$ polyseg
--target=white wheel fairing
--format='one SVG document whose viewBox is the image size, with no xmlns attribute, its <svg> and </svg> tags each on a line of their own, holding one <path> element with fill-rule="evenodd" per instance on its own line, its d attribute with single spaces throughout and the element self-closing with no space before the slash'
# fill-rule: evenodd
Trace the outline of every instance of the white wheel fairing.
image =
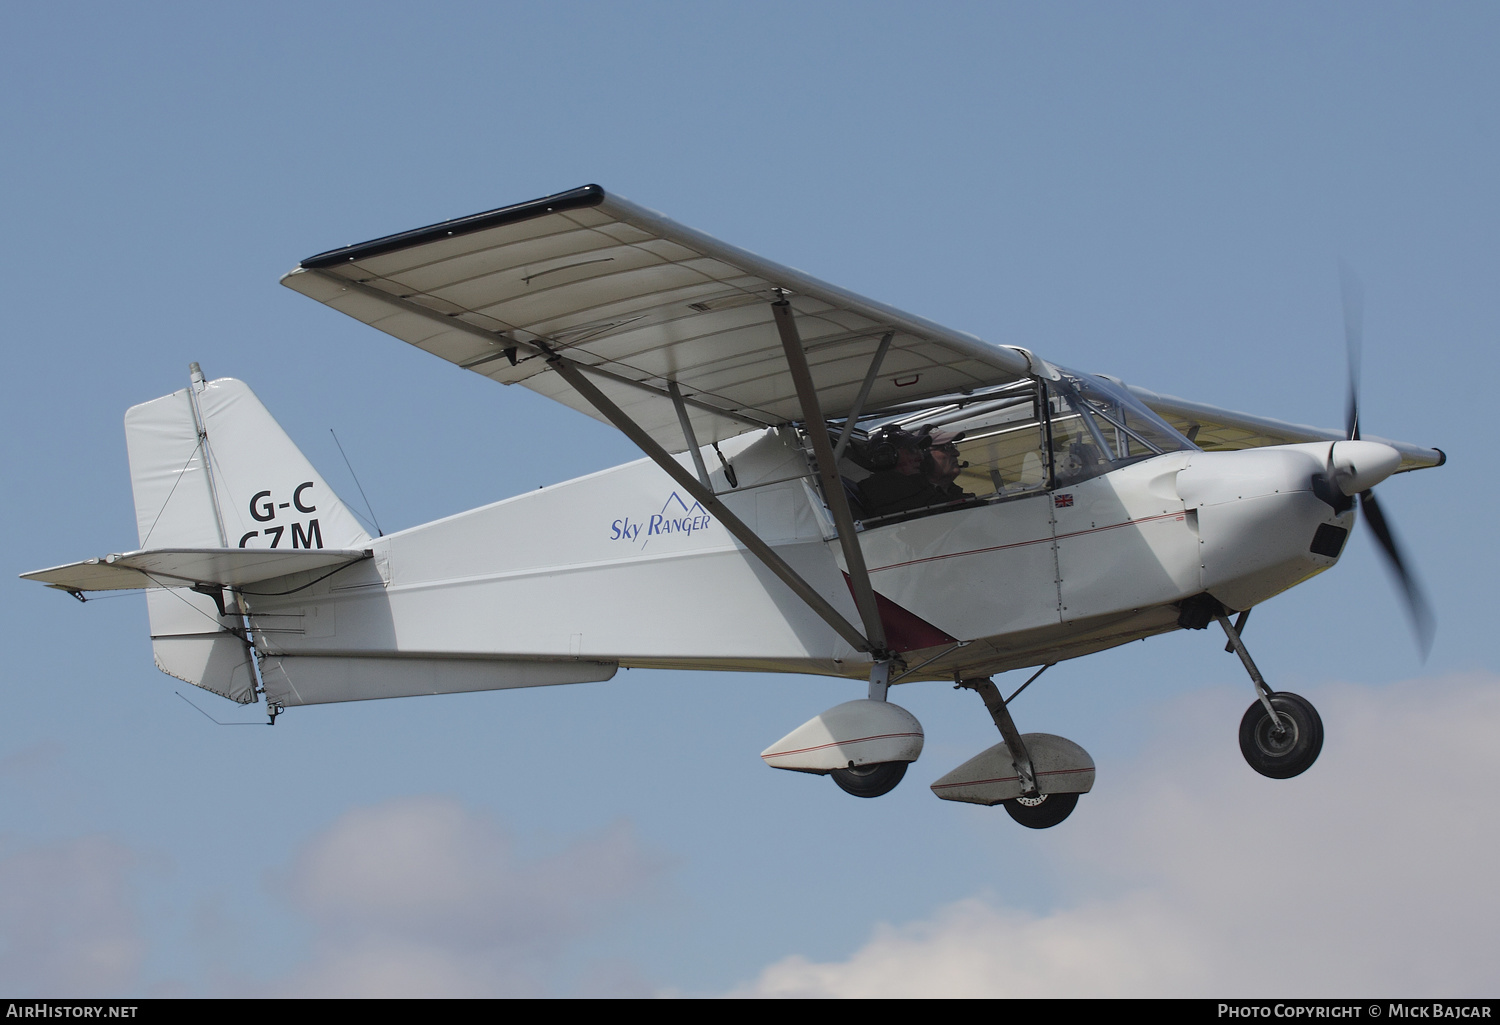
<svg viewBox="0 0 1500 1025">
<path fill-rule="evenodd" d="M 799 771 L 824 772 L 878 763 L 915 761 L 920 755 L 924 739 L 921 725 L 910 712 L 890 702 L 861 699 L 830 708 L 797 728 L 761 753 L 761 758 L 772 767 Z"/>
</svg>

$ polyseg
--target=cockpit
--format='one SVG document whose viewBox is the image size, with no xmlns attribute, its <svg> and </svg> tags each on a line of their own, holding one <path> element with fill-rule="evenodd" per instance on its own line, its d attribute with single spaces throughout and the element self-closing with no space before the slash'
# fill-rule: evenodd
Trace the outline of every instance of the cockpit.
<svg viewBox="0 0 1500 1025">
<path fill-rule="evenodd" d="M 854 517 L 867 527 L 950 510 L 1009 500 L 1078 483 L 1141 460 L 1167 452 L 1196 449 L 1195 445 L 1145 406 L 1122 385 L 1106 378 L 1059 368 L 1056 380 L 1031 380 L 887 407 L 862 416 L 856 423 L 830 424 L 846 495 Z"/>
</svg>

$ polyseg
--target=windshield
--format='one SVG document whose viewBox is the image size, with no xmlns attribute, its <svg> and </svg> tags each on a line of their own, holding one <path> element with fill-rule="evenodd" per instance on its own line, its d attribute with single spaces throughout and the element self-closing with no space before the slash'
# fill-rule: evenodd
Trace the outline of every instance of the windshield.
<svg viewBox="0 0 1500 1025">
<path fill-rule="evenodd" d="M 1166 452 L 1195 449 L 1195 445 L 1160 418 L 1122 386 L 1104 378 L 1059 368 L 1060 379 L 1047 383 L 1053 459 L 1056 486 L 1067 486 L 1139 460 Z"/>
</svg>

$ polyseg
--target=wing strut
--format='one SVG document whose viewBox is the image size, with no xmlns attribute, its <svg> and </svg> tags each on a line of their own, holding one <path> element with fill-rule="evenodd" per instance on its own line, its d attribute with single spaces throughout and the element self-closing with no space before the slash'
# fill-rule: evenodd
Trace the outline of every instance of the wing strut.
<svg viewBox="0 0 1500 1025">
<path fill-rule="evenodd" d="M 715 517 L 753 554 L 847 642 L 860 652 L 875 653 L 877 647 L 864 637 L 848 620 L 720 501 L 710 490 L 673 458 L 590 381 L 579 366 L 549 350 L 547 363 L 576 391 Z"/>
<path fill-rule="evenodd" d="M 688 450 L 691 454 L 698 477 L 705 488 L 711 488 L 710 479 L 679 387 L 676 381 L 669 381 L 668 390 L 673 401 Z"/>
<path fill-rule="evenodd" d="M 833 449 L 826 423 L 821 412 L 815 387 L 789 302 L 783 298 L 772 304 L 775 320 L 796 388 L 808 434 L 813 444 L 825 500 L 833 516 L 847 566 L 850 583 L 866 634 L 878 652 L 884 653 L 887 646 L 883 627 Z"/>
<path fill-rule="evenodd" d="M 883 336 L 869 367 L 865 379 L 846 420 L 844 427 L 834 451 L 835 459 L 841 458 L 856 424 L 862 412 L 871 390 L 877 378 L 881 364 L 894 336 L 894 331 L 887 331 Z"/>
</svg>

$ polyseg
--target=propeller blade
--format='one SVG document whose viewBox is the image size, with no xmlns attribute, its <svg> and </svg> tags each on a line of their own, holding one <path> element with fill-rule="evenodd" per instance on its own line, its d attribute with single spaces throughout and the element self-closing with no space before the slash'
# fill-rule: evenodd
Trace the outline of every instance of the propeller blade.
<svg viewBox="0 0 1500 1025">
<path fill-rule="evenodd" d="M 1363 288 L 1358 278 L 1348 266 L 1340 261 L 1341 291 L 1348 371 L 1348 395 L 1346 409 L 1346 436 L 1348 440 L 1360 440 L 1359 421 L 1359 397 L 1362 354 L 1363 314 Z"/>
<path fill-rule="evenodd" d="M 1434 617 L 1425 596 L 1413 575 L 1408 569 L 1392 532 L 1371 490 L 1360 492 L 1361 509 L 1401 586 L 1417 637 L 1421 654 L 1424 661 L 1430 651 L 1435 627 Z"/>
</svg>

